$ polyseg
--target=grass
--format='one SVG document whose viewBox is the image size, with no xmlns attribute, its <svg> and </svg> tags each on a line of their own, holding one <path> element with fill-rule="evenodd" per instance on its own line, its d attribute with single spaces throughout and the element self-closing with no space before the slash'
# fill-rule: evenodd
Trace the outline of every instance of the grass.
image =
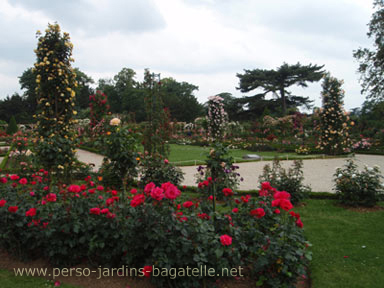
<svg viewBox="0 0 384 288">
<path fill-rule="evenodd" d="M 352 211 L 335 205 L 335 200 L 307 200 L 307 206 L 296 209 L 301 214 L 304 225 L 305 233 L 308 239 L 313 245 L 312 249 L 313 253 L 313 260 L 310 267 L 313 288 L 342 288 L 365 287 L 376 288 L 383 287 L 384 279 L 384 251 L 383 247 L 384 239 L 384 235 L 382 232 L 384 229 L 384 210 L 372 212 L 361 213 Z M 383 202 L 380 206 L 384 206 Z"/>
<path fill-rule="evenodd" d="M 4 270 L 0 270 L 0 287 L 3 288 L 25 288 L 48 287 L 54 287 L 54 282 L 38 277 L 24 276 L 14 276 L 14 273 Z M 61 284 L 60 287 L 65 288 L 75 288 L 79 286 L 68 285 L 66 284 Z"/>
</svg>

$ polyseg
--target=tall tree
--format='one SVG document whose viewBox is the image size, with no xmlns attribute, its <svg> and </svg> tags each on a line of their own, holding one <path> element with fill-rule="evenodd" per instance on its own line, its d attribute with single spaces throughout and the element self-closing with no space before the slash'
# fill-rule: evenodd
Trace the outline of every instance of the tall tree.
<svg viewBox="0 0 384 288">
<path fill-rule="evenodd" d="M 384 99 L 384 22 L 384 0 L 374 0 L 374 7 L 376 10 L 372 15 L 369 25 L 369 30 L 367 34 L 368 38 L 372 38 L 374 41 L 372 50 L 365 48 L 360 48 L 354 51 L 353 55 L 360 63 L 358 71 L 361 75 L 360 80 L 362 84 L 362 93 L 367 93 L 367 98 L 370 99 L 379 101 Z"/>
<path fill-rule="evenodd" d="M 31 115 L 36 113 L 37 104 L 36 89 L 37 85 L 36 80 L 36 71 L 31 68 L 27 68 L 19 78 L 19 83 L 22 90 L 24 89 L 23 98 L 26 102 L 26 106 L 27 112 Z M 73 70 L 76 75 L 76 80 L 78 84 L 74 89 L 76 94 L 75 103 L 76 109 L 84 109 L 88 107 L 88 103 L 89 95 L 93 94 L 94 92 L 91 86 L 94 82 L 94 80 L 83 72 L 78 68 L 74 68 Z"/>
<path fill-rule="evenodd" d="M 199 103 L 194 95 L 194 91 L 198 90 L 198 87 L 192 84 L 185 82 L 179 82 L 172 78 L 163 78 L 161 81 L 161 92 L 164 104 L 164 106 L 168 108 L 170 112 L 172 119 L 176 119 L 177 121 L 192 122 L 198 117 L 203 115 L 203 106 Z"/>
<path fill-rule="evenodd" d="M 263 69 L 245 70 L 245 74 L 236 74 L 240 81 L 238 89 L 242 92 L 248 92 L 259 88 L 265 90 L 260 94 L 258 94 L 252 97 L 258 97 L 264 99 L 267 94 L 271 93 L 280 99 L 283 116 L 286 114 L 287 108 L 294 107 L 305 106 L 309 109 L 311 101 L 308 97 L 296 96 L 291 94 L 286 88 L 296 85 L 303 87 L 308 87 L 307 82 L 315 82 L 320 80 L 325 72 L 321 70 L 324 66 L 319 66 L 310 64 L 303 66 L 299 63 L 292 65 L 285 63 L 275 70 L 267 70 Z"/>
</svg>

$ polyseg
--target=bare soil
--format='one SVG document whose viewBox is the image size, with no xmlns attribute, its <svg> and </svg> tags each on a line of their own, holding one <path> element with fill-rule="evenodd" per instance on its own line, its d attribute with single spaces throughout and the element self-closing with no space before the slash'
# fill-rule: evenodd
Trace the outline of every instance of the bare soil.
<svg viewBox="0 0 384 288">
<path fill-rule="evenodd" d="M 147 278 L 133 277 L 125 277 L 116 275 L 107 277 L 102 277 L 99 279 L 98 273 L 92 273 L 87 277 L 84 276 L 80 277 L 74 275 L 66 277 L 62 276 L 55 277 L 55 280 L 51 275 L 44 277 L 45 279 L 78 286 L 85 288 L 102 288 L 106 287 L 111 288 L 156 288 Z M 0 269 L 8 270 L 13 273 L 14 269 L 21 268 L 39 268 L 37 269 L 47 268 L 47 273 L 52 273 L 53 267 L 46 260 L 42 259 L 27 262 L 23 262 L 9 255 L 6 251 L 0 250 Z M 227 279 L 216 282 L 219 288 L 246 288 L 255 287 L 255 281 L 247 277 L 240 277 L 236 279 Z M 296 287 L 299 288 L 311 288 L 311 283 L 309 278 L 304 279 L 300 278 Z M 89 267 L 83 264 L 70 268 L 88 268 L 92 271 L 98 269 Z"/>
</svg>

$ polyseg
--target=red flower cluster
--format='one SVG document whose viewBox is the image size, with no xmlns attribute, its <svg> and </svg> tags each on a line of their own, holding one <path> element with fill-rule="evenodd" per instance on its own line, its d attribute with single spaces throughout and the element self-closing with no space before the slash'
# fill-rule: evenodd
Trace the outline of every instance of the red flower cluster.
<svg viewBox="0 0 384 288">
<path fill-rule="evenodd" d="M 223 246 L 228 246 L 232 244 L 232 237 L 226 234 L 225 234 L 221 236 L 220 237 L 220 241 Z"/>
<path fill-rule="evenodd" d="M 253 216 L 255 216 L 260 219 L 261 218 L 264 216 L 265 216 L 265 212 L 263 208 L 257 208 L 255 209 L 250 211 L 250 214 Z"/>
<path fill-rule="evenodd" d="M 274 200 L 272 202 L 272 207 L 279 207 L 284 210 L 287 211 L 291 210 L 293 207 L 293 206 L 290 201 L 290 195 L 288 192 L 284 191 L 280 192 L 276 192 L 273 197 L 274 197 Z"/>
<path fill-rule="evenodd" d="M 222 193 L 223 191 L 224 196 L 228 197 L 233 195 L 235 193 L 231 190 L 233 189 L 227 188 L 223 188 Z"/>
</svg>

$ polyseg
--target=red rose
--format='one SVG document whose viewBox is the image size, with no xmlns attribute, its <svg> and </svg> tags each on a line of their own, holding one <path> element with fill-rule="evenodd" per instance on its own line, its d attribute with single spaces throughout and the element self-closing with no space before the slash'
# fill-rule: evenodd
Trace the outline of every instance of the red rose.
<svg viewBox="0 0 384 288">
<path fill-rule="evenodd" d="M 142 194 L 137 194 L 139 195 L 135 195 L 131 201 L 130 204 L 133 207 L 135 207 L 143 203 L 144 203 L 145 199 L 145 196 Z"/>
<path fill-rule="evenodd" d="M 232 190 L 233 189 L 227 188 L 223 188 L 223 190 L 222 191 L 224 195 L 228 197 L 228 196 L 232 196 L 234 194 Z"/>
<path fill-rule="evenodd" d="M 81 187 L 78 185 L 71 185 L 68 187 L 68 191 L 74 193 L 79 193 L 81 191 Z"/>
<path fill-rule="evenodd" d="M 261 189 L 266 190 L 270 190 L 272 188 L 269 182 L 262 182 L 261 185 Z"/>
<path fill-rule="evenodd" d="M 257 208 L 253 210 L 249 213 L 253 216 L 255 216 L 260 219 L 261 218 L 264 216 L 265 216 L 265 212 L 263 208 Z"/>
<path fill-rule="evenodd" d="M 134 195 L 135 194 L 137 193 L 137 189 L 134 189 L 134 188 L 130 190 L 130 193 Z"/>
<path fill-rule="evenodd" d="M 164 190 L 162 188 L 156 187 L 152 189 L 150 193 L 151 197 L 156 200 L 160 201 L 165 197 L 164 192 Z"/>
<path fill-rule="evenodd" d="M 280 206 L 283 210 L 287 211 L 293 208 L 293 206 L 289 200 L 287 199 L 281 199 L 280 202 Z"/>
<path fill-rule="evenodd" d="M 152 182 L 151 182 L 145 186 L 144 191 L 146 195 L 149 195 L 152 190 L 153 189 L 157 186 Z"/>
<path fill-rule="evenodd" d="M 169 182 L 168 182 L 161 184 L 161 188 L 165 191 L 165 197 L 168 199 L 173 200 L 180 196 L 181 192 L 179 190 L 176 186 Z"/>
<path fill-rule="evenodd" d="M 290 211 L 289 213 L 291 216 L 297 218 L 295 219 L 299 219 L 300 218 L 300 214 L 298 213 L 293 212 L 295 211 Z"/>
<path fill-rule="evenodd" d="M 104 189 L 104 187 L 100 185 L 99 186 L 98 185 L 96 189 L 99 191 L 103 191 Z"/>
<path fill-rule="evenodd" d="M 220 241 L 223 246 L 228 246 L 232 244 L 232 237 L 229 237 L 231 236 L 225 234 L 225 235 L 220 236 Z"/>
<path fill-rule="evenodd" d="M 143 269 L 143 273 L 145 277 L 150 277 L 152 272 L 153 267 L 151 266 L 144 266 Z"/>
<path fill-rule="evenodd" d="M 288 192 L 284 191 L 280 191 L 282 192 L 276 192 L 274 195 L 274 199 L 290 199 L 291 197 L 291 196 Z"/>
<path fill-rule="evenodd" d="M 297 221 L 295 222 L 298 227 L 303 228 L 303 224 L 301 220 L 302 219 L 297 219 Z"/>
<path fill-rule="evenodd" d="M 4 183 L 3 184 L 7 183 L 7 179 L 5 177 L 1 177 L 0 179 L 0 183 Z"/>
<path fill-rule="evenodd" d="M 237 208 L 233 208 L 232 211 L 234 213 L 238 213 L 239 209 Z"/>
<path fill-rule="evenodd" d="M 100 208 L 96 208 L 98 207 L 94 208 L 91 208 L 90 210 L 90 214 L 99 215 L 100 215 Z"/>
<path fill-rule="evenodd" d="M 50 193 L 45 197 L 47 202 L 56 202 L 57 197 L 56 194 L 52 193 Z"/>
<path fill-rule="evenodd" d="M 18 208 L 18 206 L 10 206 L 9 208 L 8 206 L 8 211 L 12 213 L 13 213 L 17 212 Z"/>
<path fill-rule="evenodd" d="M 105 208 L 100 211 L 101 214 L 105 214 L 109 213 L 109 209 L 107 208 Z"/>
<path fill-rule="evenodd" d="M 10 178 L 11 180 L 15 180 L 14 181 L 19 179 L 20 177 L 17 175 L 11 175 Z"/>
<path fill-rule="evenodd" d="M 274 212 L 274 213 L 279 214 L 280 214 L 280 210 L 279 209 L 275 209 Z"/>
<path fill-rule="evenodd" d="M 7 202 L 7 201 L 3 199 L 1 200 L 0 201 L 0 207 L 4 207 Z"/>
<path fill-rule="evenodd" d="M 183 203 L 183 207 L 185 208 L 189 208 L 189 207 L 193 206 L 193 202 L 191 201 L 187 201 Z"/>
<path fill-rule="evenodd" d="M 27 212 L 26 210 L 25 216 L 27 216 L 32 217 L 36 215 L 36 208 L 30 208 Z"/>
</svg>

